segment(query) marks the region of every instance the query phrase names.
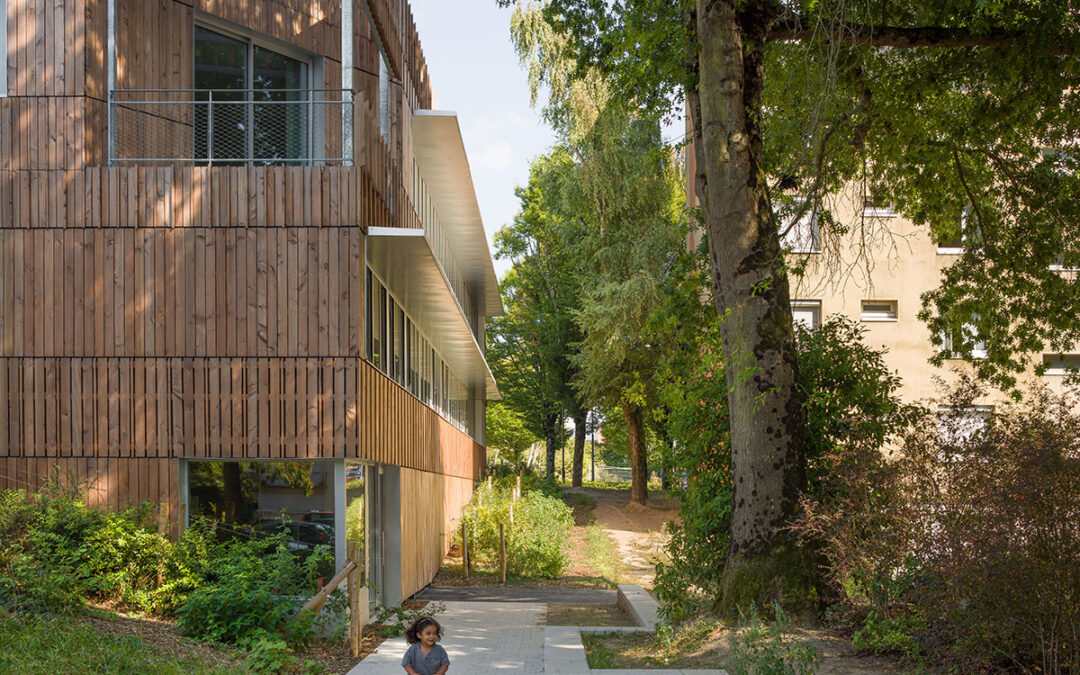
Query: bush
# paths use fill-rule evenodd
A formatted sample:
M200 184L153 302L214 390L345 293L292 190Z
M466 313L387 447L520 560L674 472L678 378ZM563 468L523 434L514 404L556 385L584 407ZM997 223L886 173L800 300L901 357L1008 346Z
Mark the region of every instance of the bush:
M973 404L984 392L969 382L963 382L944 399L942 413L927 411L916 419L891 461L878 460L869 471L849 466L835 474L829 499L809 500L804 532L820 540L842 608L861 625L856 642L870 651L925 652L931 660L962 670L1016 668L1053 673L1067 672L1080 664L1080 489L1080 409L1073 395L1054 396L1043 388L1030 392L1022 402L1002 405L981 424L972 417Z
M572 510L560 499L545 494L539 490L527 490L525 480L522 484L523 495L515 503L512 499L514 480L507 477L488 486L485 481L475 491L471 503L466 507L464 516L469 539L470 555L474 561L495 568L498 563L499 541L499 524L504 525L508 573L513 575L558 578L569 564L568 546L570 530L573 524ZM513 524L509 517L513 508Z
M305 560L301 561L291 552L283 536L267 540L233 540L218 546L214 553L215 564L201 584L176 611L179 627L184 634L194 637L229 643L269 633L283 636L294 646L303 645L311 636L310 618L292 616L300 604L314 591L320 565L332 555L326 547L320 547Z

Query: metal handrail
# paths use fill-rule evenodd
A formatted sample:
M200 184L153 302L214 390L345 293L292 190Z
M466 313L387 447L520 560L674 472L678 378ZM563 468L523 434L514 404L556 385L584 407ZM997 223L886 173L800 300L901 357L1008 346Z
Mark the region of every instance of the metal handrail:
M338 119L347 122L352 116L345 113L353 104L355 92L348 89L292 89L270 88L230 89L141 89L109 90L109 164L157 162L251 164L297 164L336 163L350 165L354 162L351 134L341 134L340 156L330 156L324 142L326 131L333 123L325 120L327 109L340 108ZM215 129L215 110L230 109L242 105L241 113L227 116L226 132ZM293 100L276 100L261 97L287 93L298 97ZM283 108L284 112L260 120L258 113ZM257 142L270 146L265 152L257 152ZM297 116L289 116L289 106L302 112ZM223 143L231 143L228 147L218 148ZM231 127L232 138L226 133Z

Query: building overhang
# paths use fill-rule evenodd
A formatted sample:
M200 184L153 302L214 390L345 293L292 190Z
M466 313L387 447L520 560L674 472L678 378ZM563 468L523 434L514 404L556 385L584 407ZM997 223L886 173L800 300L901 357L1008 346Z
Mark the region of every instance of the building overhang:
M486 400L500 400L501 396L487 362L457 298L421 228L403 228L369 227L367 235L367 263L388 286L434 347L456 374L476 390L485 392Z
M440 221L445 230L467 283L482 302L486 316L500 316L503 312L498 284L471 177L471 173L456 113L451 111L419 109L413 111L413 150L425 183L437 207Z

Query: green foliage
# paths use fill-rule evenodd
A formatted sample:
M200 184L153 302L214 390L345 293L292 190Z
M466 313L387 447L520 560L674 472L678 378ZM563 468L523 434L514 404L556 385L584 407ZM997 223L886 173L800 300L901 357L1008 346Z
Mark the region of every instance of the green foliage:
M917 655L921 650L917 637L926 629L926 621L916 613L906 613L893 617L888 616L875 608L868 613L861 626L852 637L852 646L856 649L875 654L895 653L911 657Z
M559 497L549 496L538 490L528 490L523 483L521 499L512 500L512 487L494 482L490 488L483 482L474 493L472 501L466 508L464 516L472 559L492 567L498 565L499 537L499 524L504 527L508 573L517 576L533 576L558 579L569 564L568 546L570 530L573 524L572 510ZM510 517L513 510L513 524Z
M664 393L670 407L668 430L677 441L670 463L686 472L686 486L680 502L680 522L669 526L672 537L667 548L672 562L657 566L656 590L665 618L678 622L713 604L720 596L727 551L731 490L731 470L727 436L726 395L727 386L714 323L712 333L703 332L697 361L690 361L687 374L674 378ZM807 452L811 492L817 500L833 500L835 475L888 474L881 447L900 433L918 411L898 401L899 378L888 370L881 351L866 346L862 328L845 318L834 315L813 332L799 332L800 389L804 391L808 433ZM882 553L871 577L859 573L859 586L877 594L890 592L882 585L904 582L891 576L892 553ZM878 487L854 494L845 488L840 491L850 508L871 520L885 517L870 507L881 493Z
M220 543L216 522L196 519L175 544L156 532L155 510L147 504L108 514L85 505L81 486L62 481L57 475L38 494L8 491L0 493L0 527L5 535L0 541L0 612L33 613L69 613L89 599L109 599L143 611L177 616L181 630L191 636L225 642L238 642L251 649L251 666L271 670L301 665L280 647L289 649L307 646L314 633L315 618L307 614L293 615L298 605L315 590L315 579L333 557L325 547L302 560L289 550L284 536L268 539L233 538ZM123 659L138 657L142 648L115 655L111 651L92 658ZM339 608L345 601L337 591L328 604ZM138 668L130 672L154 672Z
M783 637L790 629L789 622L781 606L777 603L774 607L774 621L768 624L758 617L756 609L752 606L748 612L740 617L738 632L733 641L731 662L728 669L734 675L808 675L813 672L819 656L816 648L807 641Z
M1080 610L1075 600L1080 594L1080 522L1074 517L1080 500L1080 416L1075 395L1054 396L1044 389L1032 390L1022 402L999 407L981 423L972 418L973 403L983 394L978 387L964 382L943 400L944 408L917 416L892 458L871 466L852 464L840 466L822 500L808 500L803 532L820 543L842 611L857 625L859 646L876 651L923 652L935 663L986 669L1017 667L1045 672L1065 672L1080 659Z
M208 675L212 673L224 675L237 675L250 671L238 667L209 663L196 656L181 656L163 653L134 637L119 637L102 633L69 617L52 616L36 617L26 613L9 615L0 614L0 672L24 675L51 675L55 673L143 673L155 675Z
M311 637L311 617L292 617L299 604L314 591L320 565L333 556L327 547L318 547L312 555L303 560L298 559L289 549L282 535L268 540L235 539L220 545L215 551L214 565L200 585L176 612L180 631L190 636L222 642L236 642L243 638L264 633L280 634L293 646L303 646Z
M527 428L524 415L520 412L513 409L503 402L492 402L487 406L486 429L486 437L489 456L494 451L499 451L503 453L503 458L511 463L515 468L522 463L524 452L541 439Z

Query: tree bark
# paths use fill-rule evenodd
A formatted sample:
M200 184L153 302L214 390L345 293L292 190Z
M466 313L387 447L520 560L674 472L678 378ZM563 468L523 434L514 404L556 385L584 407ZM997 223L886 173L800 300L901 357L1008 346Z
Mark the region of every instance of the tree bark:
M647 501L648 494L647 490L648 476L646 450L643 437L643 412L640 406L624 402L623 407L626 420L631 470L631 495L630 502L645 506Z
M243 501L240 465L238 462L226 462L222 464L223 488L223 503L225 522L230 523L235 522L237 513Z
M812 591L812 564L794 549L783 527L798 508L797 498L805 483L803 448L805 416L796 386L797 367L787 277L783 270L779 237L760 163L762 144L759 125L765 60L760 49L768 28L767 2L742 3L742 26L734 0L698 0L699 80L695 128L702 131L696 156L704 176L698 179L699 195L708 232L714 294L721 321L721 335L728 389L733 479L731 526L721 609L730 614L754 601L761 607L776 599L795 612L804 611Z
M574 448L572 468L572 487L581 487L582 481L584 453L587 429L587 412L574 413Z
M555 457L561 441L562 437L560 426L561 417L558 415L549 415L544 418L543 427L545 441L546 445L545 452L545 475L554 479L556 477L555 464Z

